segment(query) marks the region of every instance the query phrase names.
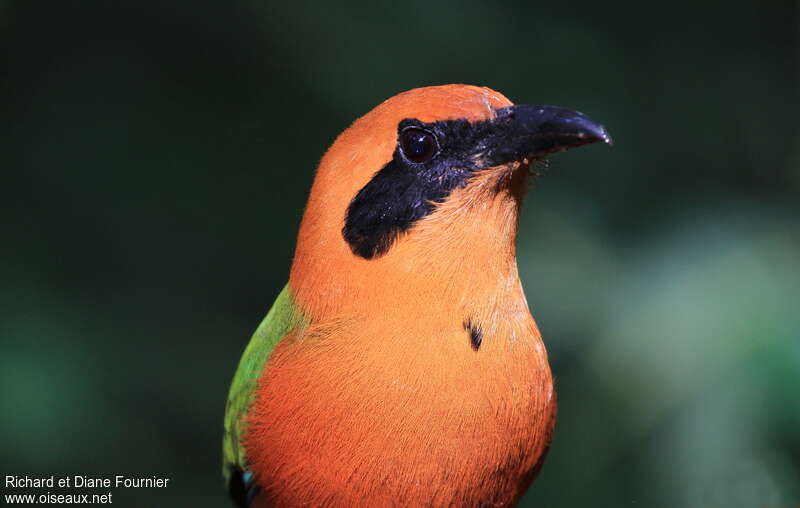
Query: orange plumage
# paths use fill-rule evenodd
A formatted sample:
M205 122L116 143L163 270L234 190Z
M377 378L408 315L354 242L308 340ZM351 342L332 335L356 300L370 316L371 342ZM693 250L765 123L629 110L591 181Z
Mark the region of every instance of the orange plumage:
M528 156L476 172L395 240L385 254L369 259L356 255L342 235L348 205L396 152L399 122L410 117L424 123L464 118L471 124L490 121L512 102L491 89L460 85L415 89L386 100L343 132L321 160L301 225L288 287L308 323L288 333L275 347L258 382L243 439L249 467L262 491L253 506L507 506L516 503L536 475L551 438L556 406L551 373L539 331L529 311L517 271L515 247L520 206L526 187ZM482 331L479 347L471 342L468 326Z

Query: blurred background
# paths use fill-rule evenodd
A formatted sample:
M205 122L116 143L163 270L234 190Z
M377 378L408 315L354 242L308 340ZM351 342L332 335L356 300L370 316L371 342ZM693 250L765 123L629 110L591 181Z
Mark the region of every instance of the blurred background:
M457 82L490 86L517 102L554 104L586 111L610 128L615 147L592 146L554 157L527 200L519 242L519 264L529 302L545 338L557 380L559 419L549 459L522 506L781 507L800 506L800 4L793 2L606 3L588 2L380 2L136 1L17 1L0 2L0 255L0 460L3 474L159 475L172 478L169 489L115 491L115 506L228 506L219 471L222 416L228 385L245 344L287 279L297 229L315 166L327 146L349 123L389 96L417 86Z

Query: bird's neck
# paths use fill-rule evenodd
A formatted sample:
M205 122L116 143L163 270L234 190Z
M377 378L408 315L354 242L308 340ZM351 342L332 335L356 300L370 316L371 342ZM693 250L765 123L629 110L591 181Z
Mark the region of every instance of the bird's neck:
M408 230L384 256L372 260L354 256L341 237L340 227L325 226L325 210L306 210L290 279L290 286L300 309L314 322L324 323L375 319L388 326L409 327L422 320L430 327L429 316L434 315L442 321L441 326L469 321L489 330L510 322L512 327L529 327L530 316L517 272L515 249L519 211L527 173L523 170L503 175L478 175L468 186L457 190L431 214ZM508 337L514 336L518 330L507 330Z

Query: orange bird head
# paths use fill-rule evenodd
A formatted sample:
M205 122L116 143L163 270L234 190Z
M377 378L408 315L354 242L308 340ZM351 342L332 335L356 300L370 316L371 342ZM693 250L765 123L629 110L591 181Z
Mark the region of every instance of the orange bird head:
M429 284L415 285L415 275L450 283L471 268L482 272L505 271L514 260L517 217L531 161L551 153L598 141L611 142L605 129L581 113L551 106L513 105L507 98L491 89L465 85L447 85L414 89L388 99L355 122L337 138L320 163L300 231L291 278L292 287L312 315L341 312L343 306L374 302L399 276L417 297Z

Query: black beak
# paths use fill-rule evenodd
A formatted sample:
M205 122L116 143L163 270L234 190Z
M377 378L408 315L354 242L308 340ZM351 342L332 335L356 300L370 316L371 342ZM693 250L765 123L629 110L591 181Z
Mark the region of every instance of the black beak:
M488 161L491 165L498 165L518 160L540 158L548 154L599 141L612 145L611 138L603 126L582 113L554 106L538 105L516 105L496 110L497 116L494 122L497 129L491 138L487 139L486 154Z

